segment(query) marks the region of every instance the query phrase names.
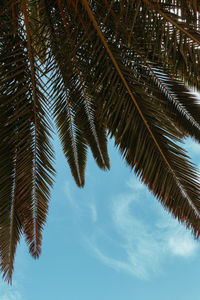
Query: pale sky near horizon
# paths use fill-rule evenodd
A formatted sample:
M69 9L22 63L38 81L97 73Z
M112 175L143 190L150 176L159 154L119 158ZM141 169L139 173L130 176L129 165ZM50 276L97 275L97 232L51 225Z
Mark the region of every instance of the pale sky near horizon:
M69 168L57 140L56 142L56 165L57 175L51 198L48 220L43 235L43 245L41 257L36 261L32 259L23 240L18 247L17 251L12 288L0 279L0 300L103 300L198 300L200 289L199 279L200 271L200 243L194 240L191 233L169 215L147 189L139 181L122 160L117 150L113 146L113 142L109 142L109 152L111 160L111 169L108 173L98 169L90 154L86 171L86 184L84 189L77 188L70 173ZM200 146L190 140L186 145L195 163L200 167Z

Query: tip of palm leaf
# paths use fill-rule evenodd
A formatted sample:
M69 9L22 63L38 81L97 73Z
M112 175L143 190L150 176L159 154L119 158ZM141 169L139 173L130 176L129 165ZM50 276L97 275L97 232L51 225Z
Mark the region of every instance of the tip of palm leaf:
M80 188L84 188L85 184L85 182L81 182L81 183L76 181L75 179L76 185Z
M106 165L105 170L107 170L105 171L110 170L111 166L110 167L110 163L109 161Z
M7 275L7 276L5 276L5 277L3 276L3 278L9 285L12 286L12 277L9 277L10 275L9 276ZM11 276L13 276L11 275Z
M94 155L93 153L94 160L95 158L96 163L100 169L104 170L105 171L110 170L110 165L109 158L104 159L106 158L101 159L103 158L98 158L94 156Z
M71 168L71 173L76 184L79 188L83 188L85 184L85 174L86 173L82 174L82 177L79 173L79 176L77 172L76 174Z
M80 182L80 181L75 179L75 181L77 185L79 188L83 188L85 185L85 180L84 180Z
M109 171L110 169L110 164L108 165L101 165L100 167L98 163L99 168L104 171Z
M41 253L42 252L38 253L40 252L33 252L35 253L30 252L32 257L35 259L38 259Z
M1 271L3 272L3 276L2 276L5 281L10 285L12 285L12 279L13 271L13 267L12 267L8 265L5 267L6 266L1 266Z
M29 251L31 255L34 259L38 259L41 253L41 246L35 246L33 243L31 246L30 244Z

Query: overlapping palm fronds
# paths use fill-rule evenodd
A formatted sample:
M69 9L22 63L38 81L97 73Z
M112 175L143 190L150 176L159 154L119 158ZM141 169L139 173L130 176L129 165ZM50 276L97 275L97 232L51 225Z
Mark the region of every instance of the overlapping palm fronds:
M181 147L177 145L184 138L190 136L200 143L200 106L188 86L199 89L200 69L200 1L162 0L158 1L138 0L133 1L85 0L3 0L0 4L0 101L1 124L0 131L1 151L0 168L1 172L0 187L0 260L3 276L11 282L16 247L22 233L24 233L32 255L37 258L41 251L42 230L46 220L50 190L55 172L53 166L53 150L51 144L51 116L56 124L64 152L77 185L83 188L85 181L85 170L87 155L87 148L90 147L96 162L101 169L109 169L109 159L107 151L107 132L115 139L115 143L128 164L168 210L191 230L197 239L200 233L200 189L197 170Z

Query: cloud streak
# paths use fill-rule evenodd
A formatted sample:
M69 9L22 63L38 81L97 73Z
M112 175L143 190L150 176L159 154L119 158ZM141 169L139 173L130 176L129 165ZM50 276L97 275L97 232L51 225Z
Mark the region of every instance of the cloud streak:
M89 209L90 209L92 221L95 222L93 223L97 222L98 216L96 207L94 203L93 202L89 202L88 205Z
M1 300L22 300L22 298L19 292L15 291L17 292L11 292L5 293L1 295Z
M0 282L0 299L3 300L23 300L23 298L18 288L17 289L16 284L14 281L12 286L10 286L5 282L1 281L3 282Z
M173 259L177 257L184 259L192 258L197 253L197 242L192 238L191 233L164 212L162 207L153 205L155 201L149 192L135 179L128 182L129 191L120 195L113 200L111 209L112 227L114 233L117 237L111 246L106 248L106 243L102 233L100 237L97 233L94 239L89 243L90 247L95 254L103 263L116 270L120 271L124 271L140 279L148 279L151 274L159 273L162 269L162 263L170 257ZM104 234L107 235L106 229L104 227ZM115 253L114 258L109 252ZM123 255L118 255L119 259L115 257L120 253ZM97 246L101 243L102 246Z

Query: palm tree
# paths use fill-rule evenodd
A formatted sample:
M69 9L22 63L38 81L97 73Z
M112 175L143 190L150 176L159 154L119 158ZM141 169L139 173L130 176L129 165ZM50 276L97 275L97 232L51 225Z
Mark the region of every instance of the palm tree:
M4 278L11 283L16 247L22 233L24 234L32 256L37 258L41 251L42 232L46 219L51 188L55 171L53 166L54 154L51 143L52 119L55 122L64 152L77 185L83 188L85 180L84 174L88 147L91 148L94 158L99 167L105 170L109 168L109 159L107 151L107 135L114 137L116 146L127 163L169 212L181 222L191 229L195 237L199 238L200 228L200 190L197 170L179 144L186 137L191 137L200 143L200 108L197 100L188 87L200 88L200 0L135 0L130 1L120 0L0 0L0 6L0 121L0 138L1 144L0 157L0 263Z

